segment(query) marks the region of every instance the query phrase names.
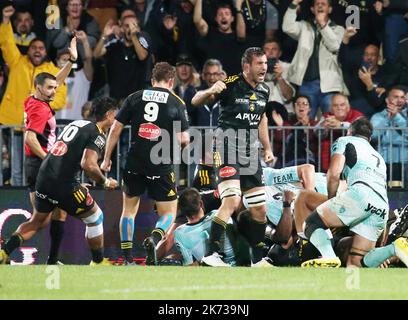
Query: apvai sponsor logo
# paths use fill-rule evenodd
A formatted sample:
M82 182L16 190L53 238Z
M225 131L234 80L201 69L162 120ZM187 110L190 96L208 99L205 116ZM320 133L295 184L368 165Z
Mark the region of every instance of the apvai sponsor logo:
M235 168L228 166L226 166L220 170L220 177L225 178L231 177L231 176L235 175L237 171L236 170Z
M156 126L155 124L149 123L143 123L145 124L141 124L139 128L138 135L142 138L150 140L156 139L161 135L161 131L160 127Z
M66 144L62 141L57 141L53 146L51 150L50 151L51 154L55 156L63 156L68 150L68 148Z

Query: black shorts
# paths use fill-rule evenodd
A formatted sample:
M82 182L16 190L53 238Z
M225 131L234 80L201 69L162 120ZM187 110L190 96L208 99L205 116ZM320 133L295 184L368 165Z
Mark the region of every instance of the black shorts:
M239 164L222 164L217 168L218 184L222 183L223 181L232 180L240 180L240 187L242 191L246 191L256 187L264 187L264 180L263 171L260 162L258 161L257 165L254 169L255 172L252 174L241 174L240 170L249 169Z
M38 174L42 161L43 160L37 157L26 157L25 164L26 181L30 192L34 192L35 191L35 187Z
M45 182L37 181L35 195L35 207L37 211L44 213L48 213L52 211L57 207L65 211L70 215L77 216L92 209L94 205L94 200L88 190L80 185L78 182L69 183L65 184L66 183L47 182L45 178Z
M133 172L129 171L125 171L123 178L123 187L122 189L125 194L130 197L140 196L143 195L147 188L149 197L157 201L171 201L177 199L177 190L175 180L174 172L169 173L161 176L148 176Z

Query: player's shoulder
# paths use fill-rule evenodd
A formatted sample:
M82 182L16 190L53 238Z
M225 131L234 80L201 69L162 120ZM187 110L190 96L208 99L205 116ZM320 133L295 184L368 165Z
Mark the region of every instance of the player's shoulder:
M175 93L173 92L171 92L171 94L176 100L177 101L182 105L184 106L186 105L184 100Z
M174 93L169 90L160 88L153 87L149 87L141 91L140 96L137 97L140 99L146 103L146 102L150 102L162 104L169 104L167 103L181 105L179 104L185 105L184 101L178 96Z

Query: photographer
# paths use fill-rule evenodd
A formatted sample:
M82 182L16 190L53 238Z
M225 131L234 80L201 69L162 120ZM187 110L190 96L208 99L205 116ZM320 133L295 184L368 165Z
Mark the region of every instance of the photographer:
M281 45L276 41L273 40L265 42L263 48L268 60L268 69L267 74L265 78L266 84L270 87L270 92L269 101L275 101L285 106L288 111L293 111L293 106L291 102L290 102L294 96L295 90L291 84L286 80L289 63L284 62L279 60L282 54Z

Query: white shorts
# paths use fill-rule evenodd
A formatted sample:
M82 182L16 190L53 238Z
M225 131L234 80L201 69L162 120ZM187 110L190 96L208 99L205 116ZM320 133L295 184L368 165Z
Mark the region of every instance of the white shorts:
M333 198L320 205L316 210L320 215L322 212L324 207L328 207L331 211L335 213L344 224L349 227L351 231L371 241L377 241L384 229L388 218L388 203L373 192L367 198L366 189L365 192L359 192L359 188L352 188L354 189L349 189Z

